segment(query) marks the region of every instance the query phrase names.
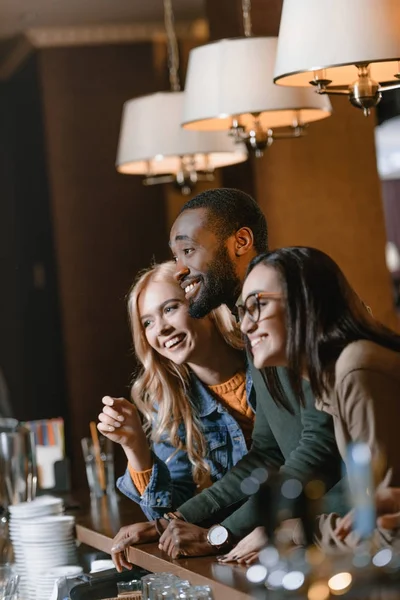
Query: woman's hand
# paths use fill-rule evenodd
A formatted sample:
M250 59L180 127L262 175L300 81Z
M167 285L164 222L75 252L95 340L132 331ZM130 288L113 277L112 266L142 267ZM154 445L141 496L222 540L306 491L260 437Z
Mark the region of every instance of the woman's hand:
M152 468L152 459L150 450L146 436L143 430L138 411L132 403L123 398L113 398L109 396L105 396L102 400L104 406L103 411L98 415L99 421L97 427L100 432L112 441L121 445L132 468L137 471L143 471Z
M343 517L338 519L336 523L336 527L334 531L334 535L335 535L342 541L344 541L346 537L350 534L353 528L354 510L352 509Z
M104 406L102 412L98 415L99 422L97 426L100 432L114 442L126 447L133 448L143 443L147 443L138 412L135 406L130 402L123 398L113 398L109 396L105 396L102 400Z
M158 540L159 536L156 530L154 521L150 521L122 527L114 539L112 544L111 553L112 559L118 572L122 572L123 568L131 570L133 565L129 562L125 551L132 545L136 544L153 542Z
M400 528L400 488L391 488L386 488L378 489L376 496L376 506L378 518L377 521L378 526L390 530L395 530Z
M218 557L218 562L236 562L240 563L251 564L258 559L259 552L267 543L267 536L264 527L260 526L256 528L249 534L240 541L238 543L232 550L223 556Z
M400 529L400 488L383 487L377 489L375 498L376 502L377 522L378 527L390 530ZM334 533L342 540L352 531L353 526L354 510L353 510L339 520L336 529Z

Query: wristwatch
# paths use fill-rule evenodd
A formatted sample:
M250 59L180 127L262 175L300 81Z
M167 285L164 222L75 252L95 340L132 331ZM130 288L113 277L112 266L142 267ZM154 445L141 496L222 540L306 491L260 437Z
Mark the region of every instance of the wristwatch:
M211 527L208 531L207 536L207 540L210 545L214 547L219 548L223 546L229 539L229 532L223 525L217 524Z

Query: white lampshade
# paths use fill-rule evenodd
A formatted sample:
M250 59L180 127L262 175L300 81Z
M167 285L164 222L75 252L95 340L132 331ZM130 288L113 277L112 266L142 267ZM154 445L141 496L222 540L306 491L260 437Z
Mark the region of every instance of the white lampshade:
M372 79L379 83L395 81L394 75L399 72L398 60L400 56L400 0L284 0L279 35L274 81L285 86L307 86L314 77L313 72L324 69L323 78L332 81L333 86L350 86L357 78L357 70L354 64L371 63L370 74Z
M188 132L181 128L183 101L183 92L161 92L127 101L124 105L116 165L118 171L127 174L157 175L178 173L181 169L181 158L185 156L194 159L194 169L198 171L221 167L245 161L248 157L246 149L242 144L235 144L233 140L221 133Z
M327 117L331 114L331 106L328 98L319 96L310 90L294 89L283 89L273 84L273 71L276 53L277 37L250 37L223 40L195 48L190 52L186 82L183 116L183 126L187 129L196 130L228 130L232 125L232 117L240 116L240 124L246 127L252 126L254 122L254 113L260 113L260 124L265 130L280 127L292 126L295 121L306 123Z

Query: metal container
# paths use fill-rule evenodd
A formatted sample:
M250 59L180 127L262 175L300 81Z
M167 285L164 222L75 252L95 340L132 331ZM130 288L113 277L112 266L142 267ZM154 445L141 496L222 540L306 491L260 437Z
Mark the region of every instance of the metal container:
M36 496L37 484L37 475L36 452L35 444L33 434L26 428L22 426L14 419L0 419L0 508L5 509L9 506L20 502L33 500Z

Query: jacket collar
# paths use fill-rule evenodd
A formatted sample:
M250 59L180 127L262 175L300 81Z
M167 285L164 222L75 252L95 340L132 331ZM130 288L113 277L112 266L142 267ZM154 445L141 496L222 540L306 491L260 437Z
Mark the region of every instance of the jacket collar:
M198 379L198 378L191 370L190 377L191 385L190 394L190 398L197 411L200 418L208 416L218 410L219 404L208 387ZM252 378L249 365L247 363L246 368L246 392L248 401L254 412L255 410L255 395Z

